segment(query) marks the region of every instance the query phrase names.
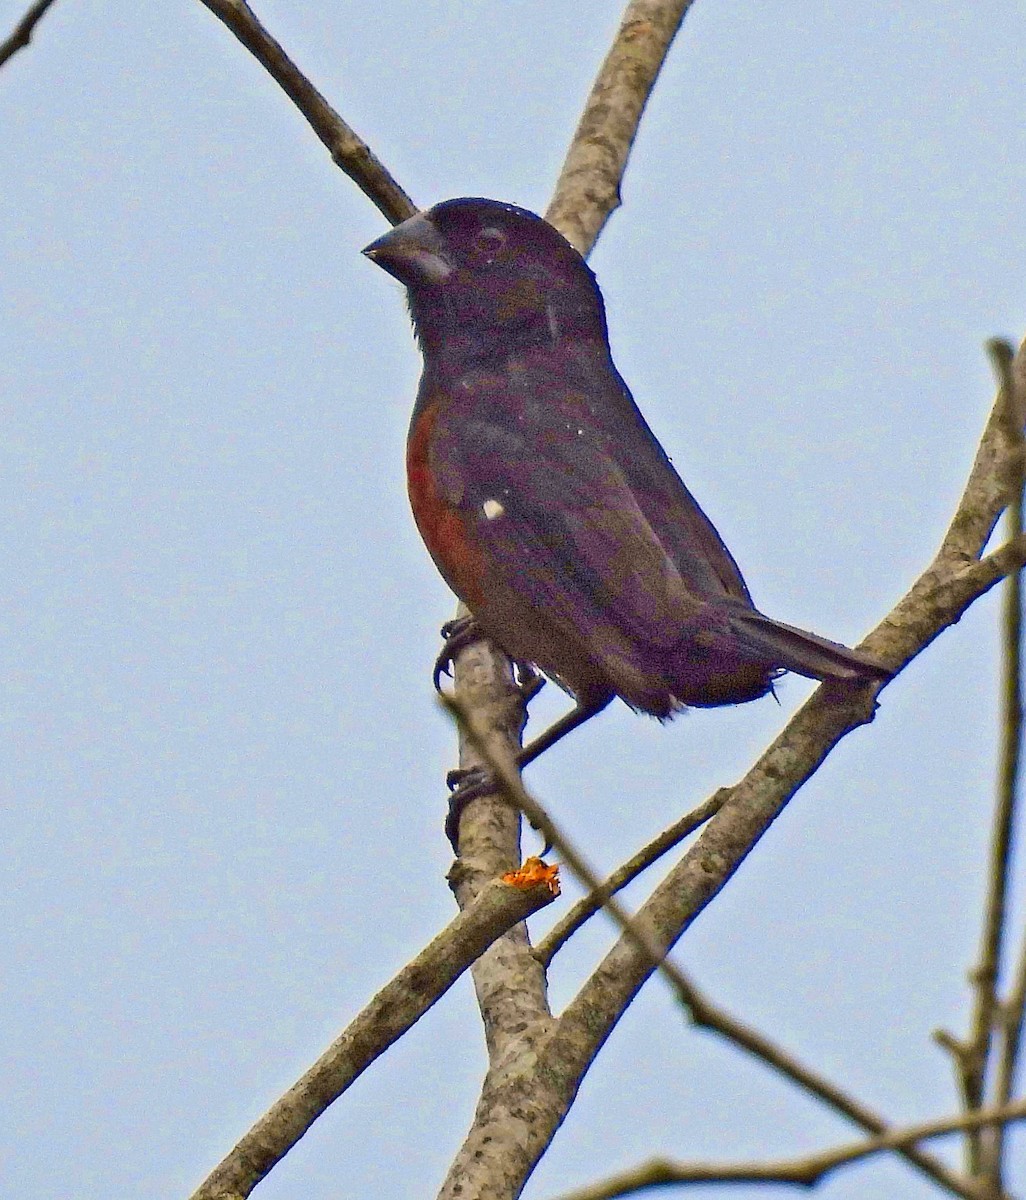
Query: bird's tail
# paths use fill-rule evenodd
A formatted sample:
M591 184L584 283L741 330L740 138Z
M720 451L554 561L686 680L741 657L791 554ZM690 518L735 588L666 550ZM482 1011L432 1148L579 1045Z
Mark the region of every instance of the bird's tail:
M745 608L731 613L730 623L732 631L746 649L784 669L815 680L888 680L894 672L868 655L822 637L767 617L756 610Z

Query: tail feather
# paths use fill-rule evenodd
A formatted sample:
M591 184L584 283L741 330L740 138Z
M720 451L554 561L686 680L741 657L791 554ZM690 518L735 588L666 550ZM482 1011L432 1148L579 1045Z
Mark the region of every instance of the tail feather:
M747 650L784 669L815 680L841 679L846 680L887 680L894 672L867 655L817 635L769 618L752 608L731 613L731 630Z

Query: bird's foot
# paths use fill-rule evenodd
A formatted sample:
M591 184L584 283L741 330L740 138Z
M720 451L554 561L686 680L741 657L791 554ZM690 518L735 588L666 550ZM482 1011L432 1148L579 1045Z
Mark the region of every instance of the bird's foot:
M522 660L516 660L513 664L516 684L521 693L523 703L527 705L544 686L546 681L544 676L530 663Z
M456 655L470 645L484 637L483 632L472 616L462 616L446 622L441 628L440 633L444 640L444 644L435 661L433 669L433 682L436 690L440 690L442 674L451 676L451 669Z
M469 802L482 796L494 793L500 789L492 775L484 768L476 767L467 769L454 769L447 774L446 782L451 791L445 825L445 833L455 852L459 854L459 827L463 811ZM552 848L552 843L546 834L543 847L536 856L542 858L548 855ZM533 822L529 822L534 829L538 829Z
M448 809L445 822L445 833L454 850L458 854L459 827L462 814L467 804L473 800L496 791L498 786L491 774L483 768L478 767L466 769L454 769L447 774L446 783L450 790Z
M454 658L465 648L486 636L473 617L468 615L448 621L441 627L440 634L445 642L435 661L432 678L436 690L440 690L441 678L444 674L451 677ZM528 661L514 660L513 665L515 681L525 705L539 692L546 682L544 677Z

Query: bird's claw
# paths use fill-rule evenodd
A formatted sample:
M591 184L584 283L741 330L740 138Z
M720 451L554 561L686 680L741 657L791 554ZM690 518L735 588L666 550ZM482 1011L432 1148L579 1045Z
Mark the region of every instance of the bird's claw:
M457 654L468 646L486 636L472 616L461 616L445 622L439 630L444 643L435 661L433 668L433 683L436 690L441 690L441 679L443 675L452 677L452 664ZM545 684L545 679L529 661L515 660L513 664L515 681L525 704L529 702Z
M432 678L436 690L441 690L441 675L451 676L451 669L455 656L466 647L479 640L484 636L480 628L471 616L464 616L445 622L440 629L440 634L445 642L434 663Z
M546 679L531 663L521 660L516 660L513 665L516 684L521 694L522 700L526 706L545 685Z
M492 777L485 769L477 767L466 769L454 769L447 773L446 780L447 787L451 790L445 824L445 833L455 852L459 852L458 841L460 820L466 804L479 797L495 791L496 785Z

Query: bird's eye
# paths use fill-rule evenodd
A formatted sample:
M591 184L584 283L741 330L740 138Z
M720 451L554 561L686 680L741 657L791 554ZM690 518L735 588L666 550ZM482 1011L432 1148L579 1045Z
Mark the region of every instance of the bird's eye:
M481 230L475 238L475 248L480 255L490 261L501 251L507 240L504 232L496 227L488 227Z

